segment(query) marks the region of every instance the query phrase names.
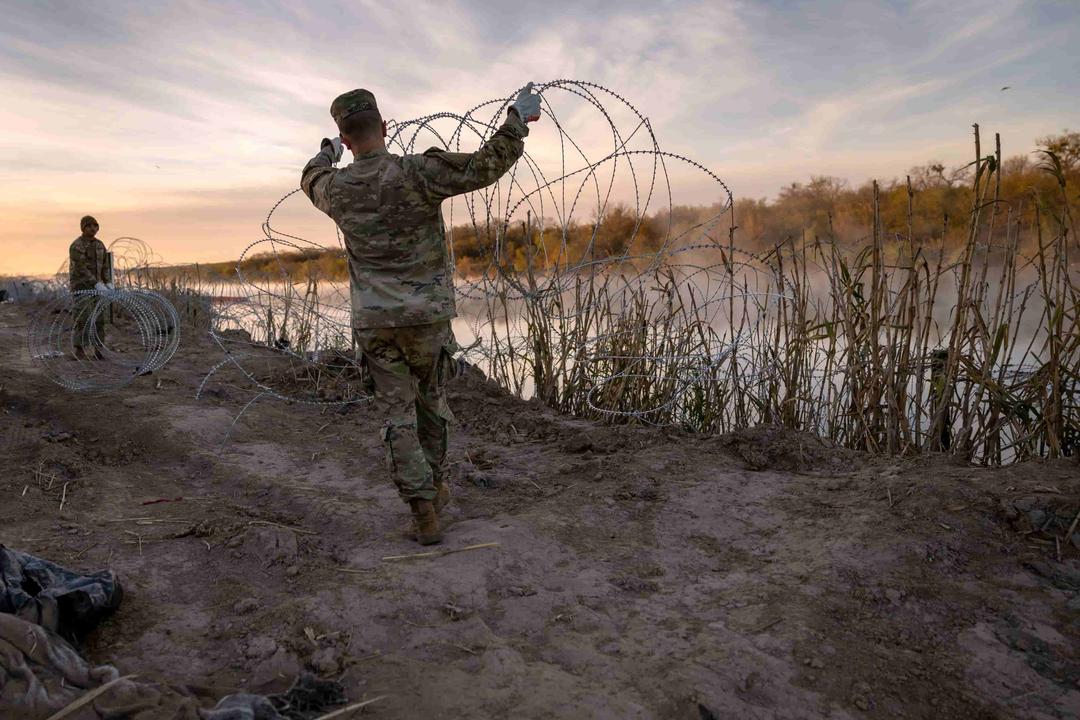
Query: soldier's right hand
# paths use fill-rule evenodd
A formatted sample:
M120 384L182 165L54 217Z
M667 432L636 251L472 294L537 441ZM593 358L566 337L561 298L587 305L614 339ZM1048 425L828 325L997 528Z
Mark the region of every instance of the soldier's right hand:
M321 151L328 155L335 164L340 161L343 154L343 149L342 142L340 137L324 138L321 144Z
M511 107L524 122L534 122L540 118L541 104L541 99L539 95L531 93L535 83L529 82L519 93L515 101Z

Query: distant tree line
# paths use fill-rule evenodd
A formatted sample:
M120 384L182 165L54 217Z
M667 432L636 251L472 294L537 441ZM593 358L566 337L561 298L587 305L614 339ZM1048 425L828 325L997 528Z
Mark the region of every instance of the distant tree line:
M627 255L628 262L661 249L666 239L677 238L675 246L704 241L727 243L730 219L719 203L709 206L681 206L641 215L625 204L609 206L602 218L573 222L563 230L549 222L515 222L501 229L463 224L451 228L457 273L470 276L486 272L498 251L498 263L524 272L531 264L537 271ZM789 239L806 240L828 238L844 244L859 245L873 232L875 183L871 181L852 188L843 178L813 175L807 183L794 182L782 188L776 199L736 199L736 247L758 251ZM952 169L934 161L911 168L904 177L877 184L876 197L881 219L880 232L899 241L910 235L916 244L962 243L973 204L972 165ZM998 233L1003 237L1011 222L1024 229L1024 241L1032 242L1036 218L1060 217L1064 212L1080 218L1080 132L1068 132L1039 139L1040 150L1030 155L1013 156L1001 161ZM311 277L334 281L349 278L344 252L313 249L300 252L255 255L244 260L240 267L245 276L262 279L282 277L299 280ZM229 281L236 278L236 262L223 262L162 268L159 273L195 275L203 282ZM983 146L983 156L994 153Z

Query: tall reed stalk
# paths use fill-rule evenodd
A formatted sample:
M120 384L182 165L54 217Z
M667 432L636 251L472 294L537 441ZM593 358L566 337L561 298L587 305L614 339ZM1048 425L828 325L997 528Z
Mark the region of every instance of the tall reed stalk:
M609 421L675 424L706 433L763 423L819 433L838 445L878 453L948 452L974 462L994 465L1037 457L1057 457L1080 452L1080 293L1077 269L1069 263L1075 242L1065 176L1055 155L1045 152L1044 169L1057 178L1061 203L1033 196L1033 208L1006 205L1001 199L1001 146L984 155L977 125L971 203L962 244L946 245L947 217L940 240L914 236L911 219L920 198L907 180L907 232L885 233L877 186L873 186L871 231L865 244L853 249L832 235L784 239L749 263L733 262L737 249L734 225L727 244L681 265L675 252L643 275L613 263L600 272L592 264L568 276L535 268L531 257L523 279L504 267L493 279L487 306L487 366L492 376L513 392L535 395L558 410Z

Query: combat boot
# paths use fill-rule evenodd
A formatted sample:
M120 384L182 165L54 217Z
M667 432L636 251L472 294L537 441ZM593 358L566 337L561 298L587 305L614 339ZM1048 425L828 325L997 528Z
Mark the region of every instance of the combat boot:
M428 545L438 543L442 540L442 533L440 529L438 517L431 501L420 499L412 499L410 503L416 528L415 539L422 545Z
M436 496L432 502L433 507L436 515L440 515L442 510L449 504L451 497L448 484L444 483L436 484ZM401 529L401 536L407 539L415 539L417 532L417 521L415 517L410 517L408 522Z

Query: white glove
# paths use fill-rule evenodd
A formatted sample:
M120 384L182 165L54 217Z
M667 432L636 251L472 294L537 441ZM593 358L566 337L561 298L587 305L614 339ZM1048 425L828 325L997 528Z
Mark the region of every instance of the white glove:
M339 162L343 153L343 147L340 137L324 138L321 145L321 151L329 156L333 164Z
M529 82L519 93L514 103L510 106L524 122L532 122L540 119L541 105L541 100L540 96L531 92L534 85L534 82Z

